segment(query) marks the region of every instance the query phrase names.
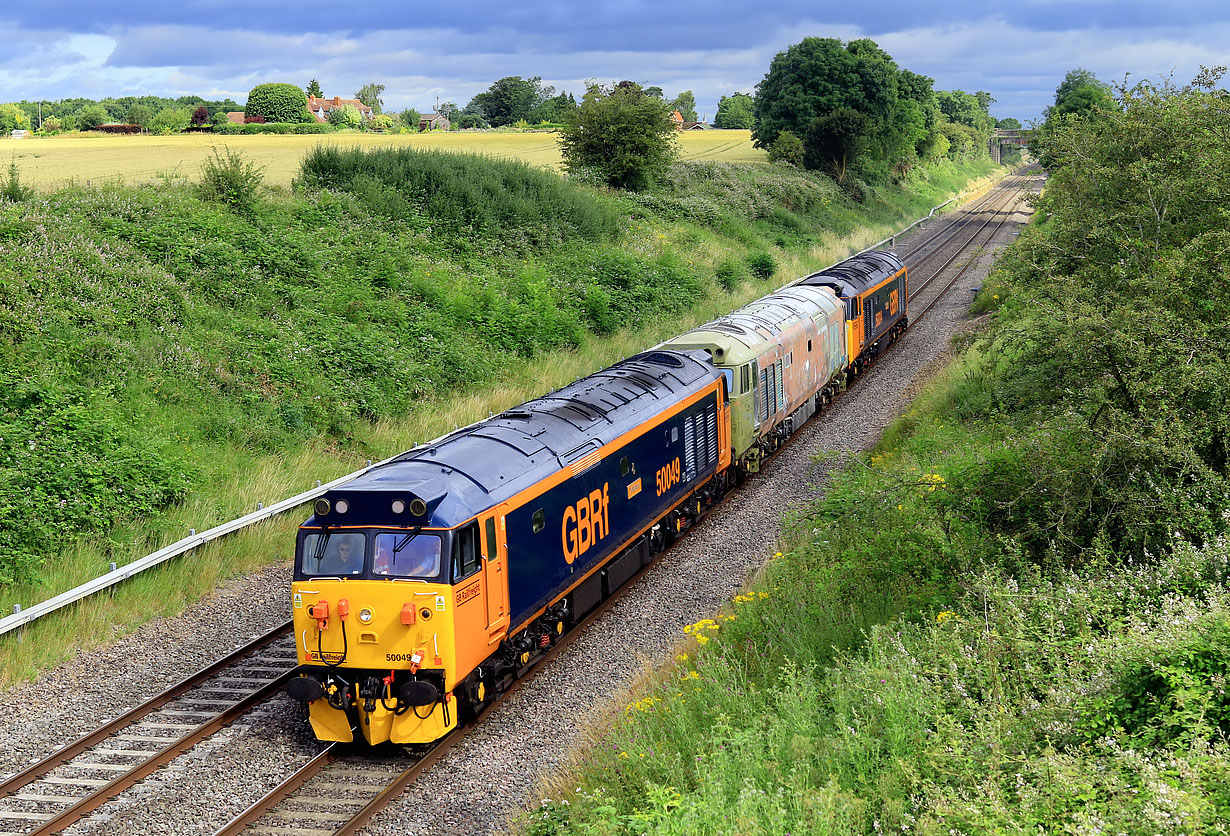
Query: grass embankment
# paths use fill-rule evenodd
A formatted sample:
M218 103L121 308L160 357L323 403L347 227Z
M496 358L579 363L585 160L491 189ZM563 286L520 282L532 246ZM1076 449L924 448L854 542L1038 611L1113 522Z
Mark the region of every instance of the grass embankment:
M1056 165L1033 225L1001 263L977 305L998 311L987 329L890 429L878 448L841 473L825 499L793 521L781 552L723 613L690 627L676 667L656 672L547 792L551 797L522 821L531 834L1223 833L1230 829L1230 580L1228 432L1230 428L1230 290L1224 257L1229 244L1221 197L1230 192L1230 150L1207 139L1230 128L1230 103L1217 93L1144 88L1129 93L1116 114L1058 129L1048 151Z
M825 180L776 167L683 163L670 184L651 196L605 195L519 164L452 155L417 156L408 167L404 152L324 151L304 165L305 189L292 195L266 194L247 215L203 199L190 187L66 189L0 209L0 337L6 356L0 391L0 610L46 598L182 537L351 470L574 379L750 299L785 280L842 257L993 169L986 163L940 167L855 207ZM203 595L222 577L289 556L297 514L290 514L184 558L31 626L20 648L12 635L0 639L0 681L13 681ZM779 269L768 279L753 277L748 257L769 254Z
M327 135L268 135L238 136L199 134L160 136L85 134L0 141L0 162L16 158L26 182L44 191L72 184L121 182L128 185L195 180L201 166L216 148L230 148L264 169L267 184L289 188L304 155L320 144L368 149L398 147L476 154L523 161L536 166L560 169L562 161L554 133L516 133L436 132L402 135L347 132ZM768 163L764 152L752 146L750 131L687 131L679 136L681 159L753 164Z

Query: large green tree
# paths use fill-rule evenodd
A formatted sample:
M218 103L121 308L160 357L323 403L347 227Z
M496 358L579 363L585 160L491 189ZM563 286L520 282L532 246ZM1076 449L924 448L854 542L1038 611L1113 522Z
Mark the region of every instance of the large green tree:
M676 133L671 118L671 107L659 97L646 95L639 85L626 81L609 87L596 84L590 85L578 109L570 115L566 128L561 132L559 140L566 168L570 174L591 174L611 186L635 190L646 188L663 176L677 154Z
M385 89L385 85L374 83L367 83L356 92L355 97L357 99L365 105L371 108L374 114L381 114L383 103L381 96Z
M555 88L542 86L541 77L523 78L516 75L495 81L488 90L476 95L466 107L467 112L480 114L494 127L506 126L523 120L528 122L533 120L535 110L545 101L555 96Z
M769 147L784 129L817 145L804 160L844 180L851 174L873 181L907 169L934 147L938 118L930 78L899 69L892 57L868 38L845 43L836 39L807 38L774 57L767 74L757 87L753 136L758 147ZM843 164L834 166L834 148L855 152ZM866 132L857 139L848 133L854 126ZM862 115L861 119L849 118L848 110ZM838 132L829 138L823 134L828 128ZM842 119L828 118L841 110Z
M1117 106L1109 86L1087 70L1078 68L1069 71L1056 90L1054 104L1046 109L1043 123L1032 132L1030 140L1030 152L1049 170L1053 170L1062 162L1051 151L1050 145L1058 129L1067 122L1075 120L1095 120Z
M714 120L714 127L726 129L750 129L754 126L755 114L755 101L752 96L742 93L735 93L730 96L721 96Z
M305 91L295 85L284 83L268 83L255 86L250 92L244 111L246 116L261 116L268 122L293 123L306 123L316 121L307 108L307 101Z
M306 88L306 92L309 97L322 98L323 94L321 86L316 78L312 78L309 82Z
M697 114L695 98L692 90L684 90L670 103L672 110L679 111L684 121L691 122L697 122Z

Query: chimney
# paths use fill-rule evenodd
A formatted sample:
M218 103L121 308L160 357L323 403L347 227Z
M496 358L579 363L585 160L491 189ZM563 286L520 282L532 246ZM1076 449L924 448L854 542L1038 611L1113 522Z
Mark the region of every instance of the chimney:
M340 98L339 96L335 96L334 98L333 96L333 104L336 106L340 106Z

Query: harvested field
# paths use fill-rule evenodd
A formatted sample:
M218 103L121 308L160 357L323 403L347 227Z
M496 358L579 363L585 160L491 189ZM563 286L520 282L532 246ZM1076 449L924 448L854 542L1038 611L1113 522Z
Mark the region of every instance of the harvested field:
M159 181L164 178L197 179L201 165L214 148L229 147L264 168L267 184L289 186L306 150L320 143L368 147L401 145L510 158L545 167L558 169L561 160L554 133L472 133L464 132L397 135L350 133L323 135L230 135L191 134L174 136L79 135L0 141L0 158L17 159L23 182L47 190L71 181L99 183L118 179L128 184ZM753 148L749 131L716 130L686 132L680 135L681 158L740 163L761 163L767 161L763 151Z

